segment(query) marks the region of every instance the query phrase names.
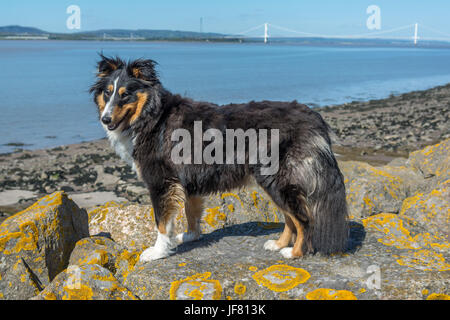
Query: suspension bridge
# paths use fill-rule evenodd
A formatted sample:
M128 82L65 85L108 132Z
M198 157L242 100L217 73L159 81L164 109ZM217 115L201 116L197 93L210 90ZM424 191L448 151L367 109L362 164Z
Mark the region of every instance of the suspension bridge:
M373 39L400 40L411 41L414 45L418 45L419 40L436 41L441 41L450 42L450 34L441 31L431 27L422 24L416 23L385 30L375 31L359 34L336 35L326 34L319 34L296 30L268 23L262 24L238 33L229 37L250 38L262 38L264 43L268 43L270 38L316 38L339 39ZM428 36L419 35L419 30L426 30ZM430 34L439 35L438 37L429 36Z

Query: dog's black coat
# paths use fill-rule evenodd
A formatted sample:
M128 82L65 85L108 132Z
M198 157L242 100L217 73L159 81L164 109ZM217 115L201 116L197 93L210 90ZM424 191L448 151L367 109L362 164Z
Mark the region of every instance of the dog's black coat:
M253 176L258 184L267 192L278 206L294 215L303 225L305 229L304 252L320 252L328 254L345 250L348 233L346 197L343 177L332 152L328 126L317 112L295 101L290 103L265 101L219 106L205 102L199 102L173 94L163 88L156 75L153 63L144 64L144 72L147 78L135 79L129 69L135 62L127 64L120 60L120 65L98 81L91 89L96 95L101 93L107 83L119 75L124 83L130 82L135 83L136 90L148 93L149 99L138 119L123 130L123 134L128 134L134 136L134 148L132 156L149 190L154 207L157 224L162 212L161 200L173 183L183 185L187 196L202 195L225 191L243 185L247 176ZM203 131L213 127L225 133L225 129L279 129L279 170L275 175L260 175L261 164L188 164L176 165L171 160L171 151L175 144L171 139L173 130L180 128L188 130L193 137L194 121L202 121ZM99 66L100 73L106 71Z

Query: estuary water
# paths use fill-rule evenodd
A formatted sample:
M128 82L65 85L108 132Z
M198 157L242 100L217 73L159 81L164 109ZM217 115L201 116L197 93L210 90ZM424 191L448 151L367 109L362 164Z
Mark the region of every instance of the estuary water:
M45 148L103 138L105 134L99 123L96 108L87 90L95 80L97 53L102 51L106 55L118 55L125 59L150 58L158 62L157 70L165 87L173 92L197 99L221 104L263 100L297 101L313 106L333 105L348 102L384 98L394 94L426 89L450 82L450 49L366 47L344 47L304 46L292 44L281 44L189 42L112 42L90 41L9 41L0 41L0 153L12 152L17 147L28 149Z

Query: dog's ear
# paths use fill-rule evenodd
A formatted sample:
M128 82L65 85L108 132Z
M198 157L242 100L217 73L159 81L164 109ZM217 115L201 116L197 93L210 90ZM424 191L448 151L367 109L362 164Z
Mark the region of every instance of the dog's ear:
M111 58L107 57L102 54L99 54L101 58L97 65L98 67L98 72L97 76L101 78L109 76L112 72L118 69L123 67L125 64L121 59L117 57L115 58Z
M153 83L151 84L159 83L157 72L156 73L155 68L156 62L149 59L145 60L141 59L128 63L128 74L132 77L146 81Z

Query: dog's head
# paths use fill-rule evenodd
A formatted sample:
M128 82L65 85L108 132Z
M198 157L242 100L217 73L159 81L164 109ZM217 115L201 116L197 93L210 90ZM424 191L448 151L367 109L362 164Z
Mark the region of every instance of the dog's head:
M106 57L100 53L101 60L98 63L98 79L94 85L90 88L90 92L94 94L94 100L98 107L100 119L104 127L110 131L127 129L138 120L141 115L146 108L152 109L156 107L155 100L161 86L156 72L154 67L156 63L152 60L148 60L140 59L126 63L118 57L114 58Z

